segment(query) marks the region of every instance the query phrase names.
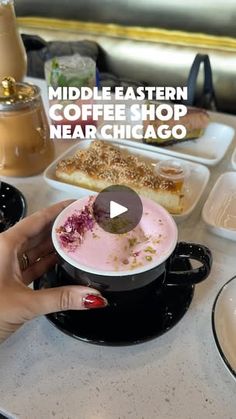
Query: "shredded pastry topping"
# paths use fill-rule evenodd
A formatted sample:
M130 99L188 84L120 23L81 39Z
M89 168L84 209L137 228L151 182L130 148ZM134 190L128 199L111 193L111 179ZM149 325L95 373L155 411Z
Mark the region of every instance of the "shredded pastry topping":
M103 141L99 140L92 142L89 148L80 150L70 159L63 160L58 164L57 169L68 173L69 174L77 170L81 171L93 178L103 179L113 184L128 184L140 187L147 187L156 190L160 189L163 190L174 191L176 190L176 186L174 182L167 180L163 180L158 177L150 163L143 161L138 157L129 153L125 150Z

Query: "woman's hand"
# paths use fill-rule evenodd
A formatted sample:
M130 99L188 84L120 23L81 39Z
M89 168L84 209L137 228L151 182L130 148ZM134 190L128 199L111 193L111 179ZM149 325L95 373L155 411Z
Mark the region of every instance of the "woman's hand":
M38 278L55 265L58 260L54 252L51 237L51 227L53 222L56 217L71 201L65 201L31 215L18 223L16 225L0 235L0 343L27 321L32 319L37 316L59 311L105 307L108 303L97 290L80 286L69 286L35 291L28 287L31 282Z

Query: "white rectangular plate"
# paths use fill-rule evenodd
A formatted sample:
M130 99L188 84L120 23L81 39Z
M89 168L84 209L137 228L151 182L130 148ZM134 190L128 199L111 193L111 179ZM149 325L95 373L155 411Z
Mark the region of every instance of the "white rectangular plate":
M208 168L202 165L182 160L181 162L185 168L186 167L189 172L189 177L185 185L185 188L183 202L183 210L182 214L173 216L177 222L184 221L192 212L194 210L202 195L208 182L210 174ZM54 188L71 194L72 198L79 198L90 194L96 194L96 192L73 185L62 182L55 177L55 172L57 164L60 160L68 158L74 155L78 149L90 147L89 146L92 140L82 140L69 149L55 160L44 172L44 178L47 183ZM123 149L125 149L134 154L142 158L147 159L155 163L161 160L166 160L170 158L166 155L158 154L157 152L153 153L152 151L141 150L134 147L121 145L120 142L115 142L114 140L113 144L118 145Z
M174 157L191 160L197 162L210 166L215 166L223 159L234 137L235 131L231 126L218 123L209 123L209 124L204 133L204 135L195 140L191 140L165 147L159 147L144 143L140 140L115 140L123 144L132 145L139 148ZM97 138L102 139L98 129Z
M223 174L219 177L212 190L205 204L202 212L202 216L204 221L208 227L213 233L225 238L236 240L236 172L228 172Z

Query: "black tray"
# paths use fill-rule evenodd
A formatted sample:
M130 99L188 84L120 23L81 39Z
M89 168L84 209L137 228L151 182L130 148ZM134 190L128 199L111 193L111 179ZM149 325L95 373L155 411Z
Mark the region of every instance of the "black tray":
M176 325L184 315L188 309L192 300L194 292L194 285L176 286L159 286L159 280L144 288L143 297L136 302L134 301L130 290L130 298L125 298L126 303L119 306L112 305L102 309L83 311L73 311L61 312L47 315L48 320L59 329L71 337L84 341L96 344L116 346L136 344L158 337ZM35 289L45 288L58 286L62 284L68 276L60 266L56 266L55 268L36 281L34 285ZM181 259L174 266L175 270L189 269L191 267L189 261Z
M6 230L24 217L26 213L27 208L25 199L22 193L16 188L11 185L1 181L0 188L0 233Z

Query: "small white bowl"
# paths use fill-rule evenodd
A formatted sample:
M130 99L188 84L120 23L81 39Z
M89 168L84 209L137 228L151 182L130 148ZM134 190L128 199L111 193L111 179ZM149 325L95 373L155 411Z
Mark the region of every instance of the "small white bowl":
M220 176L212 189L208 198L203 208L202 215L203 219L210 231L224 238L236 241L236 172L226 172Z

